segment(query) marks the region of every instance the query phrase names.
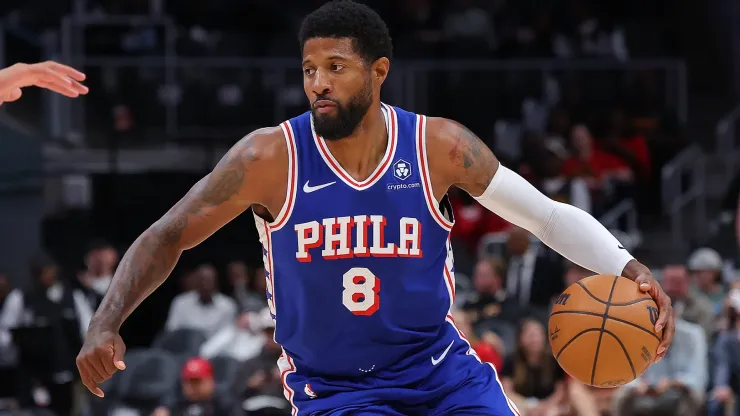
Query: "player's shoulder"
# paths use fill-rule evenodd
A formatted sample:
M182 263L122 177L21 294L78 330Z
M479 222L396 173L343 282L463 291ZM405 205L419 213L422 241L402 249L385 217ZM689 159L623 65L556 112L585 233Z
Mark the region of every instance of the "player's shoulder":
M422 114L411 112L398 107L392 106L391 108L397 113L400 118L414 118L424 122L425 132L425 138L427 150L438 149L441 147L452 146L459 140L461 133L468 131L463 125L453 120L441 117L432 117Z
M288 148L283 130L280 126L274 126L257 129L240 139L232 148L230 152L238 154L244 160L253 164L255 163L268 165L275 164L279 165L282 160L287 163L288 157Z
M452 185L474 184L478 187L484 184L483 189L489 184L492 173L496 170L497 162L495 157L485 143L469 129L460 123L450 119L435 117L429 117L426 124L426 142L425 146L432 183L434 187L440 187L445 190ZM478 188L464 188L469 192Z
M426 150L429 156L430 169L437 169L445 167L453 167L455 159L453 155L459 153L462 148L467 148L475 145L479 139L473 133L460 123L450 119L439 117L426 117Z
M454 146L461 138L465 139L467 134L471 132L465 126L453 120L441 117L426 117L426 128L427 146L430 146L431 144L445 146Z

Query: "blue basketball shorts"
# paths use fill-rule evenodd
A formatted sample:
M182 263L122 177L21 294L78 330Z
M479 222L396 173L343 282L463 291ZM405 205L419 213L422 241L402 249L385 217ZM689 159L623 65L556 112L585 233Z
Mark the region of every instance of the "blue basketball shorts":
M519 416L516 406L504 393L503 388L492 365L480 361L460 332L451 324L441 338L435 354L423 354L408 368L396 374L378 374L351 381L328 380L320 377L308 377L302 374L286 356L281 357L281 365L286 396L291 403L294 415L303 416L449 416L454 415ZM441 362L434 363L434 356L440 357L447 345L452 345Z

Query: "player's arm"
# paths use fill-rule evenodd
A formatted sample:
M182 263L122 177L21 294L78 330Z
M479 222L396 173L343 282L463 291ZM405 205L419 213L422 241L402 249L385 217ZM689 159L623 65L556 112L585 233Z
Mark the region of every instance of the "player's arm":
M660 315L655 330L665 329L663 342L659 348L658 359L663 356L673 337L674 323L670 299L652 277L649 269L635 260L610 232L588 213L570 205L557 202L544 195L518 174L501 165L487 146L472 132L457 122L441 118L429 118L427 124L427 146L432 184L438 200L453 185L466 191L485 207L510 222L528 230L551 248L575 263L600 274L622 275L638 282L642 290L649 292L660 308Z
M91 328L103 327L117 330L134 309L142 301L168 277L182 252L197 245L247 209L254 203L264 203L264 183L269 180L270 172L275 170L276 153L285 148L280 128L260 130L244 138L228 151L211 173L195 184L188 193L134 242L122 259L107 293L91 324Z
M91 321L84 345L77 360L83 383L95 394L103 395L97 386L116 371L124 369L123 356L124 346L118 335L120 327L133 310L168 277L183 251L196 246L255 203L270 207L280 207L286 193L266 191L284 189L287 175L287 148L280 128L269 128L256 131L242 139L225 155L212 172L195 184L188 193L134 242L121 260L106 295Z

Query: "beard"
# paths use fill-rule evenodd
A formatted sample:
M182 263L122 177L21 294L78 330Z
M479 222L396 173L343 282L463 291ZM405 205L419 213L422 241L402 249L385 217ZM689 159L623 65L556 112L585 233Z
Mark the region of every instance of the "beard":
M321 114L312 108L312 117L316 134L324 138L325 140L334 141L350 136L356 129L368 111L372 103L372 85L368 80L360 91L349 99L348 103L345 105L338 101L319 96L316 100L328 100L336 103L336 113L332 115L328 114Z

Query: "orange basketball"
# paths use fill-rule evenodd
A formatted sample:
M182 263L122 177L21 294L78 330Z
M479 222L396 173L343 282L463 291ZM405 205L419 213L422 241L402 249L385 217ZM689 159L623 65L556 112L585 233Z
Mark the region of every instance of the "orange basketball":
M662 333L656 333L654 328L658 315L657 305L648 294L641 292L635 282L626 278L610 275L596 275L584 279L570 286L557 298L549 319L548 333L553 353L560 366L570 375L585 384L605 388L615 387L628 383L642 374L655 359L657 348L662 339Z

